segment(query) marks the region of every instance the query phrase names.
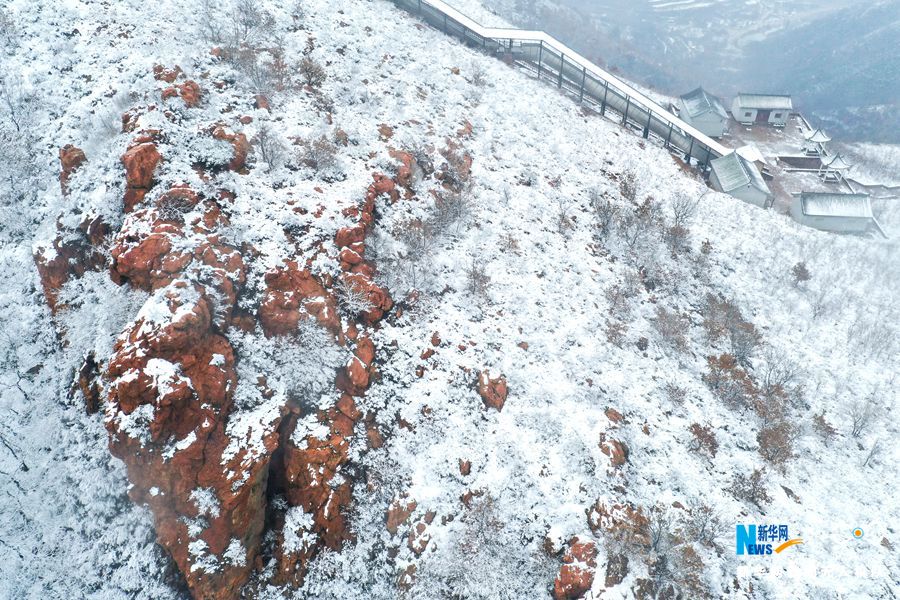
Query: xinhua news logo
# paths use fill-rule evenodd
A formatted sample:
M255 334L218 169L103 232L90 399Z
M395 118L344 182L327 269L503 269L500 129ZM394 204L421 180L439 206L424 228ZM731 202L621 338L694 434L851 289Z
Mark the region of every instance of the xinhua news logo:
M774 525L758 524L747 525L740 524L736 525L736 555L752 555L757 556L777 554L792 546L804 543L801 538L790 538L788 526L783 524Z

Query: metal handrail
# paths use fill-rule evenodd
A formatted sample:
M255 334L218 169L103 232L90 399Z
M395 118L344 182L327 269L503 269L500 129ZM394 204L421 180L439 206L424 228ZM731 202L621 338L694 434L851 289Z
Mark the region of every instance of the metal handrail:
M563 87L564 80L571 85L581 101L585 99L588 74L598 85L602 84L603 98L590 98L601 106L601 115L609 108L623 114L623 123L631 122L642 128L643 137L647 138L651 132L663 139L666 147L673 146L685 152L688 160L695 158L702 164L708 164L710 160L728 154L733 151L679 118L627 83L604 70L545 32L506 28L484 27L442 0L393 0L396 4L418 14L428 22L428 9L440 16L438 23L431 23L446 33L456 35L471 43L478 39L482 47L487 48L489 43L497 51L510 51L525 45L537 45L537 60L538 78L545 72L555 75L557 87ZM607 101L610 91L626 104L624 111L611 106ZM559 70L544 61L544 55L551 53L558 54ZM569 65L581 71L573 74L580 79L580 83L564 75ZM462 30L453 32L450 24L458 25Z

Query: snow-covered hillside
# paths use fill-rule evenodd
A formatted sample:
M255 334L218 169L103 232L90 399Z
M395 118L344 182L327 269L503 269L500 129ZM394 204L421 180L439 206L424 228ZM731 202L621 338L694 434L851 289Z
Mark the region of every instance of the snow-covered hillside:
M268 2L12 0L3 6L2 200L0 386L0 598L578 598L892 598L898 594L898 433L896 420L900 271L897 241L830 236L716 193L666 152L502 62L460 45L383 0ZM782 524L804 543L772 556L735 556L737 524ZM84 152L86 163L69 149L63 195L58 150L70 144ZM101 411L84 414L92 396Z

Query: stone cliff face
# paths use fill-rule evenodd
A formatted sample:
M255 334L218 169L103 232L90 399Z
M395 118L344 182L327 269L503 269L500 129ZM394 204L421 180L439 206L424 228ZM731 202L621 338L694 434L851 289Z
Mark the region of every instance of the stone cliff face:
M368 332L393 307L389 294L374 282L375 266L365 258L365 237L375 218L375 205L381 195L396 201L396 181L376 173L361 205L343 212L354 224L338 230L334 238L336 277L314 273L308 257L286 256L283 264L265 273L262 292L246 291L248 251L226 242L232 193L224 191L210 198L182 184L162 188L157 171L167 161L160 149L163 133L140 128L140 113L154 108L132 110L123 117L123 130L134 135L120 162L124 168L123 225L114 233L100 220L88 220L76 231L61 231L52 245L36 251L35 258L48 303L56 310L59 290L69 280L87 272L107 270L114 282L151 293L149 300L118 337L111 357L89 357L77 381L91 412L103 404L111 452L125 463L130 483L129 497L153 511L159 543L169 552L195 598L236 599L254 571L268 561L274 565L273 583L299 585L309 561L321 547L336 549L352 538L345 517L351 498L351 481L342 475L356 424L363 418L354 400L365 393L375 372L375 349ZM295 336L302 321L315 321L346 354L346 364L335 372L331 407L309 410L287 399L252 448L228 427L234 411L240 357L227 336L232 329L278 337ZM180 98L188 111L200 103L205 94L193 80L180 83L181 69L157 69L156 79L172 85L162 92L162 100ZM249 146L246 136L221 126L198 133L231 144L234 156L223 168L239 173L245 170ZM368 300L369 309L342 320L334 288L338 278ZM69 145L60 151L62 189L88 157ZM295 436L298 419L311 416L321 425L314 435ZM253 383L266 395L265 372ZM274 546L262 544L267 528L273 532Z

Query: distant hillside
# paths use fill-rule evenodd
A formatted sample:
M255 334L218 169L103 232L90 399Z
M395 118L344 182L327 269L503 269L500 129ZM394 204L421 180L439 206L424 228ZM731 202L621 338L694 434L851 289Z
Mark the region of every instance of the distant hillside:
M825 122L836 135L879 142L900 142L900 54L896 51L900 38L900 4L893 1L870 5L866 3L831 14L799 28L781 32L747 48L747 71L751 81L770 81L773 88L791 91L798 96L800 105ZM784 54L783 48L790 48L790 60L777 71L768 67Z

